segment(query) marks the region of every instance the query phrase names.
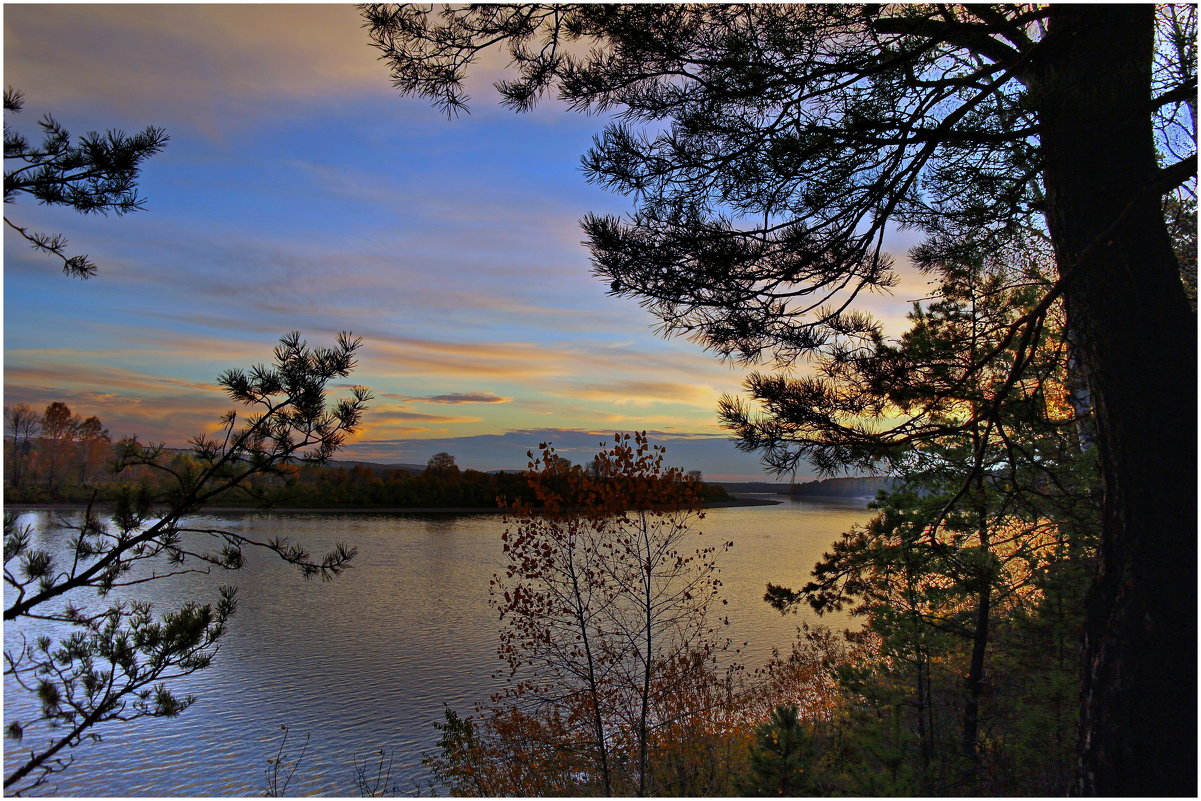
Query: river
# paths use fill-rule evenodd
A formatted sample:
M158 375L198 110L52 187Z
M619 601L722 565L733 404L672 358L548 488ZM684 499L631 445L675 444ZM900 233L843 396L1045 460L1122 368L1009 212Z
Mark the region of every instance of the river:
M225 513L194 517L190 522L236 530L259 540L286 535L320 553L342 540L359 548L354 568L331 582L308 580L267 554L248 552L244 570L219 576L187 575L128 589L128 597L146 598L160 608L214 598L219 583L239 586L239 607L213 666L172 684L199 699L176 720L147 719L100 728L104 740L74 748L75 764L37 792L50 796L256 796L265 792L267 760L276 756L283 726L289 727L288 752L294 757L308 737L304 759L288 787L288 795L356 795L354 759L374 761L381 750L392 758L391 780L401 793L432 794L420 756L435 745L444 703L464 713L498 688L497 619L487 600L488 580L501 569L501 516L434 514ZM786 500L778 505L712 509L699 525L698 546L732 540L735 545L720 557L731 639L747 643L740 660L752 669L766 661L773 647L788 649L799 624L813 616L781 616L762 601L766 581L797 586L839 533L871 516L861 501ZM39 541L63 544L66 536L52 525L59 512L23 511L19 523L33 525ZM30 717L34 702L5 677L4 722ZM6 774L30 747L41 747L45 736L27 732L24 743L5 742ZM33 621L4 627L6 649L42 625ZM839 626L844 619L820 621Z

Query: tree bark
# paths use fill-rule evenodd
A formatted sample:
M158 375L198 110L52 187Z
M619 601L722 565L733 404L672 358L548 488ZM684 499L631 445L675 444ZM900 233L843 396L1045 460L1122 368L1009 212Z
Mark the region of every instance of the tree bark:
M1068 323L1076 338L1095 404L1104 501L1099 568L1088 602L1084 655L1080 760L1077 791L1085 795L1195 796L1197 751L1196 320L1189 308L1162 213L1152 129L1148 114L1155 10L1151 5L1064 6L1053 6L1047 34L1029 71L1030 96L1039 116L1049 227L1065 289Z
M972 650L968 674L966 678L967 694L963 717L963 743L964 753L970 763L973 783L979 779L979 720L980 700L983 693L985 661L990 631L991 598L994 581L991 571L978 576L979 585L977 592L975 615L975 624L972 636ZM990 551L987 513L981 508L978 512L978 533L982 555L987 556ZM979 473L976 479L978 493L983 494L983 474ZM988 570L987 565L981 565L982 572Z

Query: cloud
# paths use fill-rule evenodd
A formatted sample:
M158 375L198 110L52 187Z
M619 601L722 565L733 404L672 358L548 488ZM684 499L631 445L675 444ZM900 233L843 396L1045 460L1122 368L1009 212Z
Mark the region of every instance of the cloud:
M451 123L425 99L403 100L392 87L387 66L379 60L379 51L371 46L360 16L354 6L318 3L266 4L18 3L5 6L5 72L8 83L25 91L32 109L89 108L114 121L104 125L130 125L129 119L200 130L215 141L231 141L231 129L272 122L307 104L322 103L328 109L365 98L378 101L376 113L402 125ZM493 47L476 58L465 84L473 97L473 122L513 116L497 105L491 85L507 73L507 54ZM532 116L544 121L562 120L562 104L549 97Z
M455 393L439 395L422 398L415 398L411 400L445 404L457 404L480 403L490 404L511 402L512 399L486 392L472 392L470 393Z
M84 243L102 269L101 280L88 286L93 295L107 292L126 309L163 327L181 318L217 331L283 331L304 319L303 329L333 331L349 327L373 340L396 336L433 339L429 333L471 330L475 336L503 339L515 332L539 338L576 339L604 331L646 330L647 319L642 311L605 298L601 287L587 277L582 251L574 255L582 264L560 262L555 268L500 264L506 247L481 236L468 248L493 257L465 264L464 249L471 236L455 235L455 249L431 240L429 254L416 254L404 242L404 234L382 227L376 236L332 230L241 230L234 220L211 221L200 228L178 217L175 209L154 207L145 214L111 221L120 227L92 226L89 220L72 216L50 222L37 206L21 209L31 224L62 231L74 242ZM7 267L31 282L53 266L21 252ZM420 227L411 221L392 227L401 231ZM548 253L536 257L542 265L555 261ZM526 239L540 239L533 231Z
M683 404L712 409L721 393L706 385L675 382L617 379L608 381L569 384L567 392L572 397L615 404L621 406L629 405L642 406L657 404Z
M294 4L290 5L14 4L5 8L5 79L25 91L31 108L56 107L71 103L109 107L121 117L159 123L186 123L215 132L232 118L270 118L281 100L311 101L367 92L393 96L385 71L368 45L357 13L352 6Z
M547 378L560 372L559 360L553 350L529 342L478 343L404 337L381 338L365 332L370 343L363 356L364 371L392 378L419 375L447 378L453 377L479 379L482 375L497 380L528 381Z
M384 426L396 423L412 423L416 422L432 424L437 423L451 423L478 422L481 418L471 417L457 417L426 414L401 410L379 409L372 409L370 413L369 424L373 426Z
M194 382L168 376L159 376L140 371L105 365L88 366L84 353L57 352L53 353L24 351L17 354L6 352L5 387L24 386L58 387L67 390L84 387L93 392L110 392L113 397L130 397L137 393L152 395L170 390L185 391L189 394L206 393L219 398L220 390L215 382Z

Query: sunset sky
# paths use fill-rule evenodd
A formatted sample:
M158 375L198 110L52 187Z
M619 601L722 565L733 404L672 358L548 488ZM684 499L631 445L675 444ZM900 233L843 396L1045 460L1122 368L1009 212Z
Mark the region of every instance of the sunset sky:
M4 13L4 83L25 93L25 110L5 122L37 141L36 120L49 111L73 133L159 124L172 136L165 151L147 162L140 185L147 209L124 217L82 217L67 209L37 207L26 198L6 207L6 216L35 230L64 233L71 253L87 253L100 267L99 277L85 282L65 277L57 264L6 229L4 270L5 404L65 401L77 414L99 416L112 433L178 446L212 426L227 405L213 378L222 370L267 361L278 336L294 328L319 345L348 329L366 340L353 382L371 387L375 395L362 432L339 458L423 464L436 451L450 451L462 467L523 468L526 450L550 439L568 457L582 462L614 431L649 430L668 450L669 461L714 479L753 480L764 477L756 456L738 453L715 421L718 396L739 391L744 370L722 364L690 342L657 337L653 318L633 301L612 298L592 275L577 220L587 212L622 213L630 201L586 184L577 163L604 120L566 112L551 102L524 116L499 108L489 85L498 72L485 62L471 79L472 114L451 121L423 100L398 96L350 5L5 5ZM862 305L894 318L922 295L923 279L910 277L892 297L871 297ZM911 240L893 242L898 258Z

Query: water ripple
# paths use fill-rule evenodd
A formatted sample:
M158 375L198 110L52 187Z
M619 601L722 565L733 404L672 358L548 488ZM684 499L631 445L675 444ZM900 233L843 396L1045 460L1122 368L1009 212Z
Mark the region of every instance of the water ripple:
M308 544L316 554L342 540L360 547L354 569L332 582L308 581L262 554L249 554L245 570L221 577L185 576L169 582L130 588L162 608L215 595L214 585L234 582L239 588L239 609L213 667L178 682L178 691L194 693L200 699L177 720L146 720L102 729L103 741L76 749L76 763L42 794L88 796L254 796L265 791L267 760L276 757L284 727L288 727L287 755L294 760L308 735L305 758L288 789L289 795L352 795L356 793L354 758L374 766L380 750L393 756L392 782L403 792L429 793L430 774L420 765L421 755L435 746L444 704L465 712L497 690L496 615L488 606L487 583L501 563L499 516L287 515L245 514L197 519L207 525L234 527L257 539L283 535ZM765 660L773 646L787 647L800 619L776 615L761 602L765 582L787 583L801 579L837 534L868 516L863 509L836 503L712 510L702 524L707 540L732 539L737 544L721 560L733 639L751 641L741 660L753 666ZM5 719L29 717L33 700L5 680ZM43 742L30 732L22 746L5 748L5 765L10 771L28 749ZM49 514L35 511L22 516L48 539ZM29 625L5 627L6 648Z

